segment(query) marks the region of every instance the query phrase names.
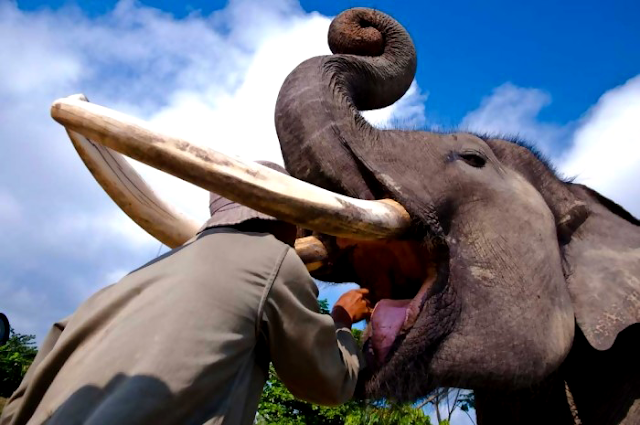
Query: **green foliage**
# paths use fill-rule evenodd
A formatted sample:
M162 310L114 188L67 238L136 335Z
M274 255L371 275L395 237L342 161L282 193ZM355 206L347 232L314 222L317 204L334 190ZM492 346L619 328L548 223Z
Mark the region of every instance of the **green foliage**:
M409 404L382 403L357 400L353 400L336 407L324 407L302 401L295 398L278 378L272 366L270 366L270 377L265 386L259 406L256 424L299 425L409 425L431 425L429 416L424 413L422 409L418 409Z
M333 408L319 406L296 399L286 388L277 376L272 366L270 368L270 377L264 388L258 411L258 418L256 422L260 424L299 425L305 424L322 425L337 425L345 423L343 419L352 410L357 407L357 402L349 402L341 406Z
M410 404L403 403L399 404L375 405L369 404L353 410L345 417L344 424L350 425L431 425L430 417L424 413L422 409L416 408Z
M329 303L328 305L328 300L324 299L318 301L319 305L320 312L324 314L330 314Z
M11 336L5 345L0 346L0 397L9 397L17 388L35 357L37 353L37 349L35 345L35 335L24 335L16 333L11 328Z

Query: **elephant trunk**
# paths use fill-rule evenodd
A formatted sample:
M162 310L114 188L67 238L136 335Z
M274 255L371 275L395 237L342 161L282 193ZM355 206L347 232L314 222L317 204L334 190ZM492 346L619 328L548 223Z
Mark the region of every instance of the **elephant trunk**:
M405 29L392 18L380 12L363 8L355 8L341 13L331 24L327 40L334 55L312 58L300 64L286 79L280 91L276 106L275 117L276 128L286 166L293 176L334 191L363 199L372 199L378 197L372 177L353 152L366 150L377 143L379 131L367 123L357 111L381 108L393 104L407 91L415 75L417 60L413 43Z

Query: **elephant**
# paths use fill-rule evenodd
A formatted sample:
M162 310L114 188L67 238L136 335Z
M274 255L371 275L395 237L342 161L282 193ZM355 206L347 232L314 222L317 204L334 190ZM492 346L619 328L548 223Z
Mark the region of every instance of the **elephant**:
M337 193L362 200L393 199L403 206L411 217L410 229L394 241L368 241L317 234L329 249L329 261L312 273L319 279L334 282L355 282L370 289L376 305L365 335L365 352L369 360L362 387L366 397L417 400L441 385L475 390L478 424L640 424L640 346L637 342L640 332L640 221L619 205L590 188L561 177L536 149L522 141L460 131L442 132L374 128L359 113L393 104L407 91L415 75L417 60L414 45L407 31L391 17L379 11L355 7L340 14L330 24L328 40L332 55L311 58L298 65L283 82L275 108L276 129L287 170L296 178Z

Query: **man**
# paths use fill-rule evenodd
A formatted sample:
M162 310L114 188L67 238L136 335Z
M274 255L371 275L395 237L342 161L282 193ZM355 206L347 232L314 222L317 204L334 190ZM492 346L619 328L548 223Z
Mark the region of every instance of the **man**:
M370 308L365 289L350 291L338 299L331 316L319 314L316 286L292 248L297 228L211 193L211 218L193 240L134 271L117 283L101 290L80 306L72 316L54 325L22 383L5 408L0 425L46 424L252 424L271 360L283 382L295 396L318 404L338 405L352 398L361 364L359 349L350 332L351 324L369 316ZM283 172L276 164L262 163Z

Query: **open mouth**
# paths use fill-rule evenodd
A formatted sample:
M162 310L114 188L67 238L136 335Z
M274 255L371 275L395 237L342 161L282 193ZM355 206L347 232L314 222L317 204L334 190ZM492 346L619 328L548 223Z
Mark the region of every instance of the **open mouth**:
M347 245L351 252L351 260L359 280L360 286L369 289L371 302L374 306L368 325L363 335L364 343L363 349L369 365L376 369L382 367L398 349L416 322L426 301L441 286L439 280L447 280L447 273L442 270L448 266L448 256L439 250L429 248L418 242L412 241L382 241L380 242L354 242Z
M416 281L405 289L417 290L413 296L408 298L386 298L374 300L375 304L368 326L365 332L365 344L364 349L369 361L373 360L373 365L379 367L386 363L402 342L415 323L424 304L437 278L436 267L430 267L431 272L421 284ZM409 295L405 292L404 297Z

